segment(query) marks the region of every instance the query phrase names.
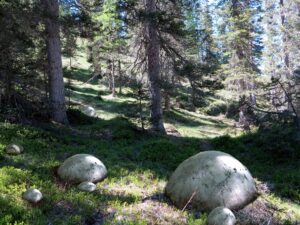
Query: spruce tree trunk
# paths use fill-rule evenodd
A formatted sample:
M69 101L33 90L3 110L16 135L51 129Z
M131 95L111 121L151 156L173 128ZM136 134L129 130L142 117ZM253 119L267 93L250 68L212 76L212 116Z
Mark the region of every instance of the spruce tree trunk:
M112 61L112 71L111 76L112 74L111 78L112 86L112 96L115 97L116 96L115 87L115 71L114 58Z
M41 0L44 8L46 35L46 43L48 63L49 90L49 92L51 116L54 121L59 123L68 124L68 122L65 105L65 93L63 76L62 65L61 50L61 46L59 32L59 20L58 22L59 14L59 7L58 0Z
M281 23L283 32L282 37L283 50L282 50L284 65L284 78L287 82L289 84L292 77L290 65L290 58L288 46L289 41L290 41L288 37L289 36L288 33L287 29L288 29L286 22L285 2L284 0L280 0L279 4L280 4L281 9L280 11ZM292 102L288 101L287 97L285 95L285 101L287 101L287 110L292 111ZM290 89L289 92L293 92L295 90Z
M165 105L165 111L169 112L171 109L171 101L170 96L168 92L166 92L164 93Z
M123 78L121 70L121 62L122 61L118 60L118 67L119 81L119 94L122 94Z
M108 87L110 92L112 92L112 65L111 60L108 60L107 62L107 66L106 73L108 77Z
M284 0L280 0L281 14L281 24L283 28L283 52L284 64L287 70L287 78L291 78L288 76L290 76L289 72L290 64L288 48L288 35L286 29L287 29L286 24L286 20Z
M296 101L296 106L298 117L299 131L300 129L300 97L298 97ZM300 23L300 2L296 2L298 3L296 5L297 9L298 14L297 12L298 17L296 18L298 18L297 21L298 22ZM297 83L296 84L296 96L300 96L300 82L299 82ZM298 32L300 31L300 27L298 27Z
M146 50L148 66L148 77L150 82L151 104L150 111L151 109L151 117L152 129L159 132L165 133L165 129L163 123L162 111L161 100L160 77L160 46L157 28L154 17L156 12L156 0L146 0L146 11L148 14L148 18L146 26L147 30L147 46Z
M12 74L7 71L3 71L3 73L5 81L5 90L4 94L5 98L5 103L6 103L8 107L10 107L12 103L13 88L12 79L13 81L12 77Z

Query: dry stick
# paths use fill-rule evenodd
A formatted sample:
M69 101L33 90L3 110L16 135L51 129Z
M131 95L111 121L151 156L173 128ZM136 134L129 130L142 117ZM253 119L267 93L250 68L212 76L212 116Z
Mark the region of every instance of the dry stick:
M194 191L192 195L182 210L182 212L183 212L191 201L194 197L196 193L196 191Z
M82 84L86 84L95 79L100 75L96 73L95 75L94 75L89 79L87 81L82 83Z
M272 221L272 217L271 217L268 222L267 225L270 225Z

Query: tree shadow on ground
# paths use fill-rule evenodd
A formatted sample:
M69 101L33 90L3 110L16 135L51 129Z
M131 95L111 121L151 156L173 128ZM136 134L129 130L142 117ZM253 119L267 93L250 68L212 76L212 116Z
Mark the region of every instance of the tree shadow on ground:
M73 68L72 70L68 69L69 68L64 68L64 77L68 79L75 80L79 82L80 82L84 83L90 79L93 75L90 70L86 69ZM97 84L97 79L94 80L89 83L93 84Z
M82 87L72 86L68 87L66 84L66 88L68 88L72 90L74 92L76 92L84 95L95 96L99 96L99 91L95 89L86 87Z
M224 128L228 127L228 125L219 120L208 118L209 117L205 118L196 117L192 115L185 115L182 111L173 108L172 110L164 113L164 117L166 122L176 124L181 124L188 127L193 127L208 126L212 126L218 128Z

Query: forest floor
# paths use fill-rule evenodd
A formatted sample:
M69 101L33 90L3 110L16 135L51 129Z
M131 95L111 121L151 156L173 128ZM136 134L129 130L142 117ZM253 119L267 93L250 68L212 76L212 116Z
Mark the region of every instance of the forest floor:
M91 76L89 68L78 60L75 68L66 72L70 80L69 85L72 108L69 112L71 127L55 125L39 124L35 127L16 125L5 123L0 123L0 224L28 225L32 224L65 225L92 224L124 224L128 225L151 224L205 224L206 214L191 210L183 211L174 207L163 193L168 177L183 160L203 150L220 150L231 154L248 167L256 181L261 196L246 208L235 213L240 224L300 224L300 177L299 134L291 128L282 129L279 127L261 131L257 129L245 133L233 127L233 121L220 116L214 117L181 109L173 109L165 115L169 135L160 135L141 131L136 100L132 91L128 88L114 98L108 93L104 86L95 81L84 84ZM74 186L63 186L55 177L55 170L67 157L78 153L87 153L98 157L108 167L108 177L97 185L97 190L92 193L81 192ZM22 194L28 187L36 187L42 191L44 198L40 203L33 205L22 200ZM25 150L23 154L15 156L5 155L5 146L13 142L22 144ZM75 109L80 105L90 105L96 109L98 118L92 118L85 116Z

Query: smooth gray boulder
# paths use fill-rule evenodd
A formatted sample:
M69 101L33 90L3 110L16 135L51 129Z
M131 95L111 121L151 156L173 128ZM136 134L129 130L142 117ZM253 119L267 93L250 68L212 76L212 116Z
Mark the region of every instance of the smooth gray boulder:
M96 115L96 111L93 107L89 106L82 106L81 111L86 115L91 117L95 117Z
M17 155L22 153L24 149L23 148L21 145L15 144L11 144L7 146L6 149L6 153L9 154Z
M208 225L235 225L236 221L235 215L233 213L230 209L223 207L217 207L209 214L206 223Z
M37 189L31 188L29 189L25 192L24 192L22 196L23 198L24 199L32 203L36 203L40 201L41 199L42 201L43 196L41 192Z
M100 160L93 156L88 154L77 154L65 160L62 165L58 168L58 173L59 177L65 181L69 182L78 183L84 182L86 181L95 183L96 182L103 180L107 175L107 170L105 166Z
M209 211L217 207L222 206L232 209L238 209L242 208L257 198L257 192L254 180L247 168L236 159L230 155L226 153L218 151L205 151L189 158L180 164L170 178L165 189L165 192L177 207L182 208L190 201L192 207L202 211Z
M88 181L84 182L83 182L78 185L78 189L82 191L88 192L92 192L96 190L96 185L94 183L90 182L86 182Z

